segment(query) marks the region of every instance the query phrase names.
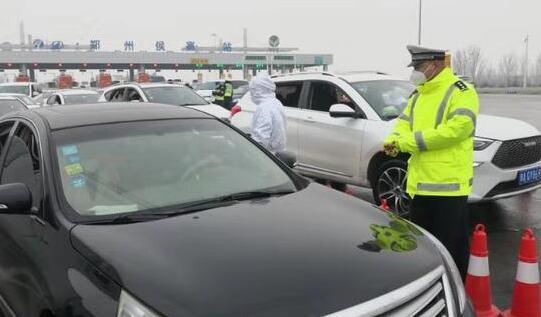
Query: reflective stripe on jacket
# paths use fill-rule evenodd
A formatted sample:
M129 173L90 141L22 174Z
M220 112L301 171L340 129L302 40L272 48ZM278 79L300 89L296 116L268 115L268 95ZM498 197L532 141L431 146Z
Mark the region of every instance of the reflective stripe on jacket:
M229 98L233 96L234 89L233 88L232 84L226 82L225 87L224 97Z

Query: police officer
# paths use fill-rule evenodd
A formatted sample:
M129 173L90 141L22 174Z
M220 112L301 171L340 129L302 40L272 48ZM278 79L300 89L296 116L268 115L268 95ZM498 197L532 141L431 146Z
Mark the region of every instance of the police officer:
M412 221L425 228L439 239L451 253L463 277L466 275L468 260L468 221L467 198L470 193L473 179L473 138L479 106L477 93L472 86L456 77L450 68L445 65L445 51L414 46L407 46L413 60L409 66L413 68L411 80L417 87L411 96L405 109L398 119L393 132L388 136L384 143L384 150L387 155L395 156L400 152L409 153L407 191L413 199L411 207L411 217Z
M221 106L224 106L225 92L225 83L221 83L213 91L212 93L214 97L215 98L214 103Z
M227 80L225 81L224 100L224 107L229 110L231 109L232 98L233 96L234 90L231 81Z

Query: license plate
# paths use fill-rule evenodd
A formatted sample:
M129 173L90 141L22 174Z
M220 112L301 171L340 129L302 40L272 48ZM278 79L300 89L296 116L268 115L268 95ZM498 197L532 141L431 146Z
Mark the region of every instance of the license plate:
M535 168L524 170L518 172L518 185L521 186L541 181L541 167L536 167L538 168Z

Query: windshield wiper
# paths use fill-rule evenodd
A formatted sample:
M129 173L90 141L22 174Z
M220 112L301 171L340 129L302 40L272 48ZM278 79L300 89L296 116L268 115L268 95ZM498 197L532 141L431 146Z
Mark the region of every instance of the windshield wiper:
M186 103L184 104L179 104L179 106L200 106L207 105L209 104L193 103Z
M84 224L125 224L149 221L165 218L178 215L187 214L210 209L229 206L236 204L238 201L249 200L259 198L265 198L273 196L279 196L293 193L294 191L289 190L285 191L255 191L238 193L187 203L172 206L168 206L150 209L143 212L136 212L129 214L124 214L113 218L101 219L93 221L84 222Z

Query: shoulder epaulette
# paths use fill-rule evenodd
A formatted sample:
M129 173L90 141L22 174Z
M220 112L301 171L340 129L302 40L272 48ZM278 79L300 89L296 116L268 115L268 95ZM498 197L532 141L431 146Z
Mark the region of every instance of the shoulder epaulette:
M465 91L469 89L467 85L461 80L458 81L453 84L461 91Z

